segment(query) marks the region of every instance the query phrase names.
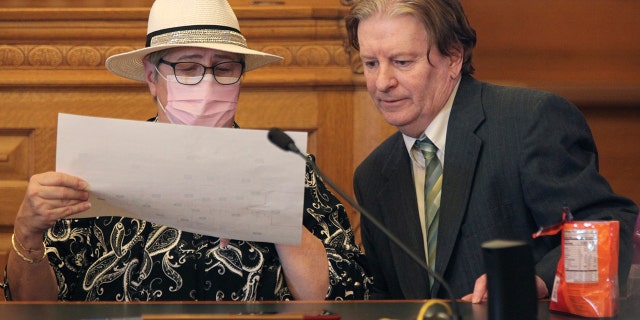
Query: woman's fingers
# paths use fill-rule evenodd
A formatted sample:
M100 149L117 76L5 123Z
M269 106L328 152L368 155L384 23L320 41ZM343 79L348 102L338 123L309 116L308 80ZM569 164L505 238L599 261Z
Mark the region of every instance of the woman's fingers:
M27 187L25 198L16 218L16 226L20 227L24 232L37 234L43 232L52 226L57 220L69 217L74 214L88 210L90 208L88 186L87 182L79 178L62 173L54 172L46 172L48 173L39 174L32 176Z

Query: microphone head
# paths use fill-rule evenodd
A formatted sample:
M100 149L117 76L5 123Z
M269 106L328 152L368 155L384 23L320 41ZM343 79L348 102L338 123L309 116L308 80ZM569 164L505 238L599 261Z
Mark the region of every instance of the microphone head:
M268 139L274 144L284 150L287 151L299 152L292 138L280 129L278 128L271 128L268 132Z

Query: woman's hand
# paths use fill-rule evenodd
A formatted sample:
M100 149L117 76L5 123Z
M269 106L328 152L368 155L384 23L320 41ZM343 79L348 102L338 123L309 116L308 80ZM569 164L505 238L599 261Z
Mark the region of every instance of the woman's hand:
M43 233L55 224L57 220L66 218L74 214L88 210L91 206L89 200L89 186L87 182L79 178L62 173L54 172L48 172L32 176L27 187L25 197L17 214L14 226L15 237L26 247L30 245L41 245Z
M14 250L10 251L7 267L7 277L10 284L11 295L14 300L56 300L58 291L57 283L53 270L46 258L46 252L43 243L43 234L59 220L89 209L91 205L89 201L88 183L80 178L57 172L48 172L32 176L28 184L26 194L17 214L14 225Z

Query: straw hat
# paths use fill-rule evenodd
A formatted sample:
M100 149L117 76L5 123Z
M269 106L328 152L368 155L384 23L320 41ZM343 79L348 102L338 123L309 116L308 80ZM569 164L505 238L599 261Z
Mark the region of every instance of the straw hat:
M249 49L245 39L240 32L238 21L229 3L225 0L156 0L151 8L148 21L147 38L145 48L111 56L106 61L106 68L114 74L127 78L144 82L145 78L142 60L148 54L165 49L180 47L194 47L207 48L241 54L245 59L245 70L249 71L273 62L282 61L282 57L254 50Z

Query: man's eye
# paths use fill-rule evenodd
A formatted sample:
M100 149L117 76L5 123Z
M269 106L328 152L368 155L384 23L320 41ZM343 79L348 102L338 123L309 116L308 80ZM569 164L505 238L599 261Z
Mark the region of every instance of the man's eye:
M377 61L365 61L364 64L366 67L371 68L377 66Z

